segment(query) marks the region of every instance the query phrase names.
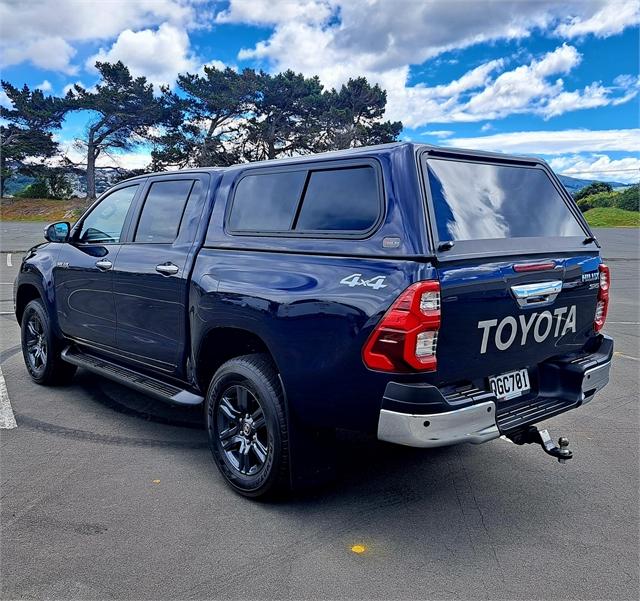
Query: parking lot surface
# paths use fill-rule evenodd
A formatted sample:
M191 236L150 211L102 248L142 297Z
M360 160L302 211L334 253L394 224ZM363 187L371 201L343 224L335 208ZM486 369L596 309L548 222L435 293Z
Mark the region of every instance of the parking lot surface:
M70 386L43 389L30 381L20 355L19 329L12 314L11 290L21 256L0 254L0 310L1 366L17 428L0 430L1 506L1 598L96 599L541 599L637 599L639 591L639 384L638 229L597 232L612 270L612 305L605 330L617 341L611 383L592 403L547 422L551 434L568 436L576 458L562 466L535 446L519 447L501 439L485 444L423 450L396 447L350 433L340 433L338 474L334 485L281 502L256 503L231 493L213 466L197 411L166 406L81 370ZM3 250L21 250L4 244Z

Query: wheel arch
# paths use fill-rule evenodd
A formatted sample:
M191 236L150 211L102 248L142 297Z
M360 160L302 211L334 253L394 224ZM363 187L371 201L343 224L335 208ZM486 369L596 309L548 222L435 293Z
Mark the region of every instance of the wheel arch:
M261 353L267 355L273 364L276 372L280 374L275 357L262 337L252 331L235 327L216 327L209 330L202 338L198 346L194 359L196 380L201 390L206 391L213 375L222 364L229 360L246 354Z
M16 295L15 312L18 323L22 323L22 317L27 304L33 300L38 299L45 303L44 297L40 289L34 283L23 283L17 288Z

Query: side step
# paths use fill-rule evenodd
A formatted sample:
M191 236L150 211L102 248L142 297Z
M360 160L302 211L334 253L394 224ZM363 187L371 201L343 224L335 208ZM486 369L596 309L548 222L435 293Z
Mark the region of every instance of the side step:
M87 369L145 394L166 402L185 405L198 405L203 403L204 398L189 391L140 373L129 368L124 367L97 356L81 351L74 347L68 346L61 353L62 359L71 364Z

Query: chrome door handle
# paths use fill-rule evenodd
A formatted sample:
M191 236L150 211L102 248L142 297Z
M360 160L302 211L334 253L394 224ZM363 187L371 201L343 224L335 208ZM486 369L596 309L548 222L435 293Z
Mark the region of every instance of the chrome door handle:
M164 275L174 275L178 273L179 267L173 264L169 263L164 263L166 264L161 264L156 266L156 271Z
M100 260L95 263L96 267L102 271L106 271L111 269L113 265L111 261L107 260Z
M556 280L547 282L521 285L510 287L520 307L537 306L549 304L553 302L561 291L563 286L563 281Z

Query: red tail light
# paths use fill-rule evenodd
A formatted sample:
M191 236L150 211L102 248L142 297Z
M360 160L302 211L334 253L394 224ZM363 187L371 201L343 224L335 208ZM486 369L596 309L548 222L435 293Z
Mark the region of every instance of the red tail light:
M594 329L597 333L603 328L608 312L610 280L610 269L604 264L600 264L599 269L600 281L594 320Z
M370 336L363 350L363 359L366 366L375 370L399 372L418 371L435 371L437 364L436 358L437 338L440 325L440 283L435 280L415 283L405 290L392 305Z

